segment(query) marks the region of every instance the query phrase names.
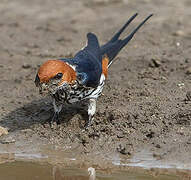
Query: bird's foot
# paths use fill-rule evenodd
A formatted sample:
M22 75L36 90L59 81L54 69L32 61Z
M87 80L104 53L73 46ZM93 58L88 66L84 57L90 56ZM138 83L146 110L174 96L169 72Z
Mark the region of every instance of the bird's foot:
M89 116L89 117L85 124L85 127L84 128L86 129L92 125L93 124L93 120L94 116L90 115Z
M50 121L49 120L50 127L52 127L55 121L56 125L59 125L60 124L59 113L58 112L54 112L54 114Z

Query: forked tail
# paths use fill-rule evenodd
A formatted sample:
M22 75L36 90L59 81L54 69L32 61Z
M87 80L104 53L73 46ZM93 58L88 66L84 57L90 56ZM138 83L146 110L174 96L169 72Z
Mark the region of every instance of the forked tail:
M107 56L109 59L108 68L112 63L114 58L115 58L122 48L126 46L128 42L132 39L134 35L143 25L153 14L151 14L135 28L126 38L122 40L120 39L119 38L121 34L126 28L133 20L138 14L137 13L133 15L116 34L112 37L110 41L108 41L105 45L101 46L101 54L102 56L107 55Z

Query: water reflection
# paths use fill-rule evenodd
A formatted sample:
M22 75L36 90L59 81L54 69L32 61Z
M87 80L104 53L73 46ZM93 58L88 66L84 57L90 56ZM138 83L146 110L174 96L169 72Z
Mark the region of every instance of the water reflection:
M49 164L41 163L25 162L21 162L16 161L12 162L9 162L1 164L0 165L0 180L139 180L179 180L180 178L181 177L177 176L177 172L170 175L161 170L161 172L155 173L148 172L148 170L135 169L130 171L131 170L121 171L114 171L111 173L107 173L102 171L96 170L96 179L92 175L92 179L91 178L89 172L88 174L88 168L86 169L81 169L67 168L63 166L53 166ZM91 169L90 167L89 171L92 173L93 168Z
M69 169L65 169L63 172L63 168L56 166L54 166L53 169L53 174L52 172L53 178L53 180L94 180L96 179L91 179L86 175L84 174L86 173L82 174L81 174L79 170Z

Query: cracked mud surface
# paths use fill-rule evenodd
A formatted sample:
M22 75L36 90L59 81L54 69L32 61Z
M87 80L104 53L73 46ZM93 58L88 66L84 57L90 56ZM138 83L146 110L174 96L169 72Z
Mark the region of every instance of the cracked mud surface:
M93 158L98 165L104 164L97 159L107 158L111 154L117 154L123 159L128 159L142 149L148 149L156 159L187 163L191 162L191 85L191 31L190 26L191 10L191 4L189 0L176 0L158 1L144 0L124 1L120 0L116 1L84 1L72 2L68 0L47 1L43 0L33 1L13 1L3 0L0 5L0 54L1 58L0 63L0 90L1 94L0 107L1 118L0 125L8 129L9 134L1 137L1 147L7 143L13 144L22 151L22 142L27 142L36 148L42 145L53 145L62 151L75 152L75 156ZM62 113L62 122L60 126L49 127L47 121L51 116L53 109L49 98L40 96L34 84L34 79L38 68L45 60L71 56L84 46L86 41L86 33L93 32L97 34L101 44L107 41L125 22L136 11L139 15L123 35L129 32L150 13L154 13L154 15L135 36L135 37L119 55L117 60L110 69L103 94L98 101L94 124L84 132L82 127L87 114L77 106L65 107Z

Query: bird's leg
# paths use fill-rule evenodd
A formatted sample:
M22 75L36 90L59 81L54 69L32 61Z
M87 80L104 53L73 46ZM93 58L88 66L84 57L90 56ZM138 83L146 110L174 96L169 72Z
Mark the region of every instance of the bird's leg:
M54 113L53 117L52 118L50 123L56 122L58 126L59 123L60 125L59 114L62 108L62 106L60 103L58 106L55 99L53 99Z
M57 122L55 123L60 124L59 115L59 113L58 112L54 112L53 116L50 123Z
M90 99L89 98L88 109L88 121L86 123L85 127L87 127L91 125L92 123L93 118L96 110L96 99L92 99L94 98Z

